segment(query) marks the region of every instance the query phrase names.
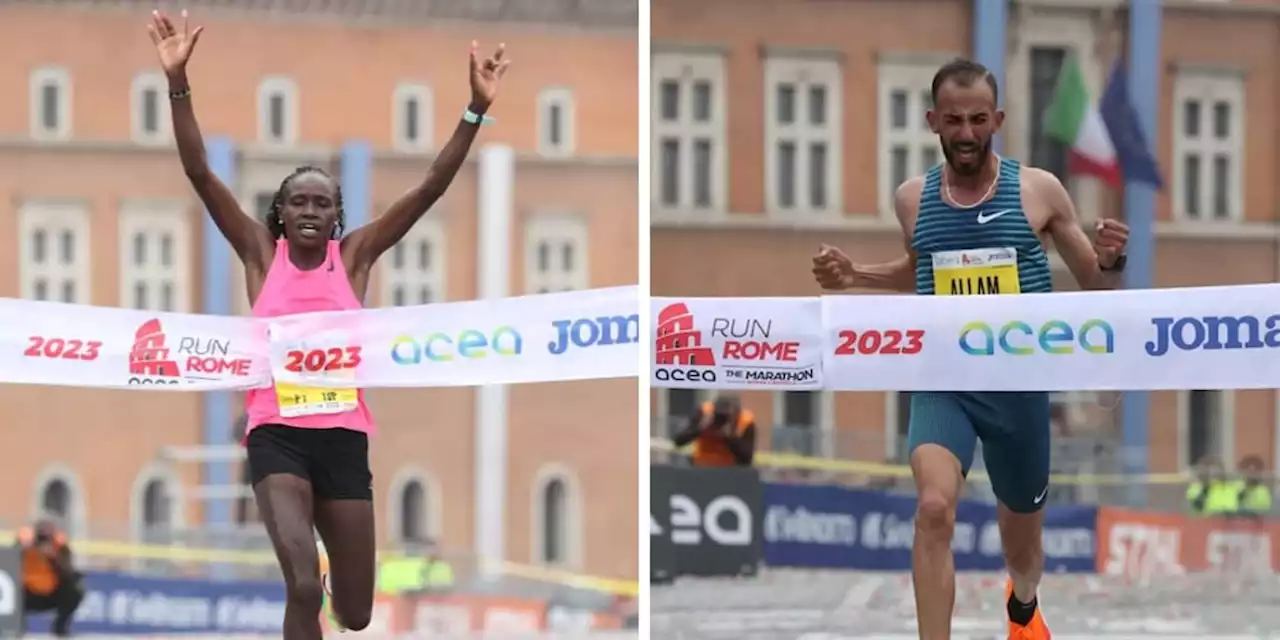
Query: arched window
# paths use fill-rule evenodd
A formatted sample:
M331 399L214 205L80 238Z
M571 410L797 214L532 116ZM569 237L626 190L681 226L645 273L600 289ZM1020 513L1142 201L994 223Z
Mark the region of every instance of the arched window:
M416 479L411 479L403 487L400 494L400 507L401 515L399 536L401 540L412 541L424 540L427 536L427 497L422 482Z
M72 490L66 481L61 478L53 478L44 485L41 498L41 509L44 513L66 521L73 515L71 510Z
M80 479L71 468L59 463L54 463L41 471L33 484L30 501L31 519L46 518L54 518L72 536L81 535L83 526L87 519L86 497Z
M581 522L582 518L582 497L576 475L570 468L552 462L540 469L533 484L532 553L535 562L574 568L581 562L582 552Z
M162 540L168 537L172 524L169 488L163 480L156 478L147 482L144 489L142 522L143 528L143 537L148 540Z

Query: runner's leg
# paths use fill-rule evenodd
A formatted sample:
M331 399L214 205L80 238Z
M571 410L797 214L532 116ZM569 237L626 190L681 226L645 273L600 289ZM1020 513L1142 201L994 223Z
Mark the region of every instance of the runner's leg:
M976 449L976 431L953 393L912 393L908 443L918 498L912 554L912 570L920 640L949 640L955 600L955 570L951 546L959 494Z
M374 594L376 543L373 504L372 500L356 499L318 500L315 512L316 525L328 552L333 611L341 624L349 630L358 631L368 626L371 616Z
M267 476L255 484L254 491L260 515L270 537L284 577L287 597L283 633L284 640L319 640L322 636L319 617L322 599L317 548L315 543L313 521L313 496L310 480L294 475L278 473Z

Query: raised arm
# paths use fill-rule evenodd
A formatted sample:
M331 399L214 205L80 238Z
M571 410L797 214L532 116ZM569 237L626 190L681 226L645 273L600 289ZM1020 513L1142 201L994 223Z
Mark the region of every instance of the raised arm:
M1118 263L1128 240L1128 226L1116 220L1100 220L1097 225L1097 238L1092 242L1081 227L1076 210L1065 188L1055 175L1041 169L1024 168L1026 183L1031 186L1036 197L1041 199L1049 206L1050 216L1046 228L1059 254L1082 290L1107 290L1119 288L1122 283L1121 267Z
M155 11L147 30L156 48L169 84L173 131L184 172L218 228L240 257L247 269L265 271L271 260L273 239L265 226L244 213L235 197L226 186L209 168L204 143L194 112L190 87L185 67L204 27L189 29L186 10L182 14L182 22L180 31L165 14Z
M480 126L479 122L472 123L461 119L452 136L431 165L422 181L392 204L385 213L368 224L347 235L342 244L343 259L355 271L367 270L386 251L395 245L434 204L445 192L458 172L470 149ZM478 116L484 116L497 93L498 82L511 62L504 58L504 45L500 45L492 57L480 61L477 51L477 43L472 41L470 55L471 100L467 110Z

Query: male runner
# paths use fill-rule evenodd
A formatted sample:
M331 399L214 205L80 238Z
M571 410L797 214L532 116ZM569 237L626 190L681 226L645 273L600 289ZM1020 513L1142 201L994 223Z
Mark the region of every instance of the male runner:
M1051 271L1041 238L1047 234L1083 290L1116 288L1125 260L1128 227L1112 219L1099 222L1093 244L1081 228L1066 190L1054 175L993 154L990 145L1003 120L994 77L980 64L958 59L939 69L932 82L933 109L926 114L931 130L939 136L946 163L902 184L895 193L895 211L906 238L906 255L887 264L855 265L841 250L825 246L813 260L813 273L824 289L874 288L915 292L920 295L1014 294L1052 291ZM984 458L999 505L998 520L1009 577L1006 589L1010 639L1048 640L1051 636L1037 605L1037 589L1043 570L1041 539L1044 497L1047 493L1050 449L1049 398L1046 392L913 392L909 428L910 461L918 494L913 555L913 576L920 639L948 640L956 590L951 545L958 495L975 453L976 442L982 440Z

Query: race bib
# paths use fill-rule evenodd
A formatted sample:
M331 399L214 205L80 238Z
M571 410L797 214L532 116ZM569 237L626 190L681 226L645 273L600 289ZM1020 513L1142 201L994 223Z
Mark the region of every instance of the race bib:
M336 380L355 380L355 368L361 363L361 348L357 346L312 346L298 342L284 352L283 369L293 376L331 381ZM312 387L278 381L283 375L276 375L275 387L280 414L284 417L337 414L355 410L359 404L358 391L354 388ZM347 341L338 336L327 336L321 343L342 344Z
M934 295L995 295L1020 293L1020 287L1016 248L997 248L941 252L933 253Z

